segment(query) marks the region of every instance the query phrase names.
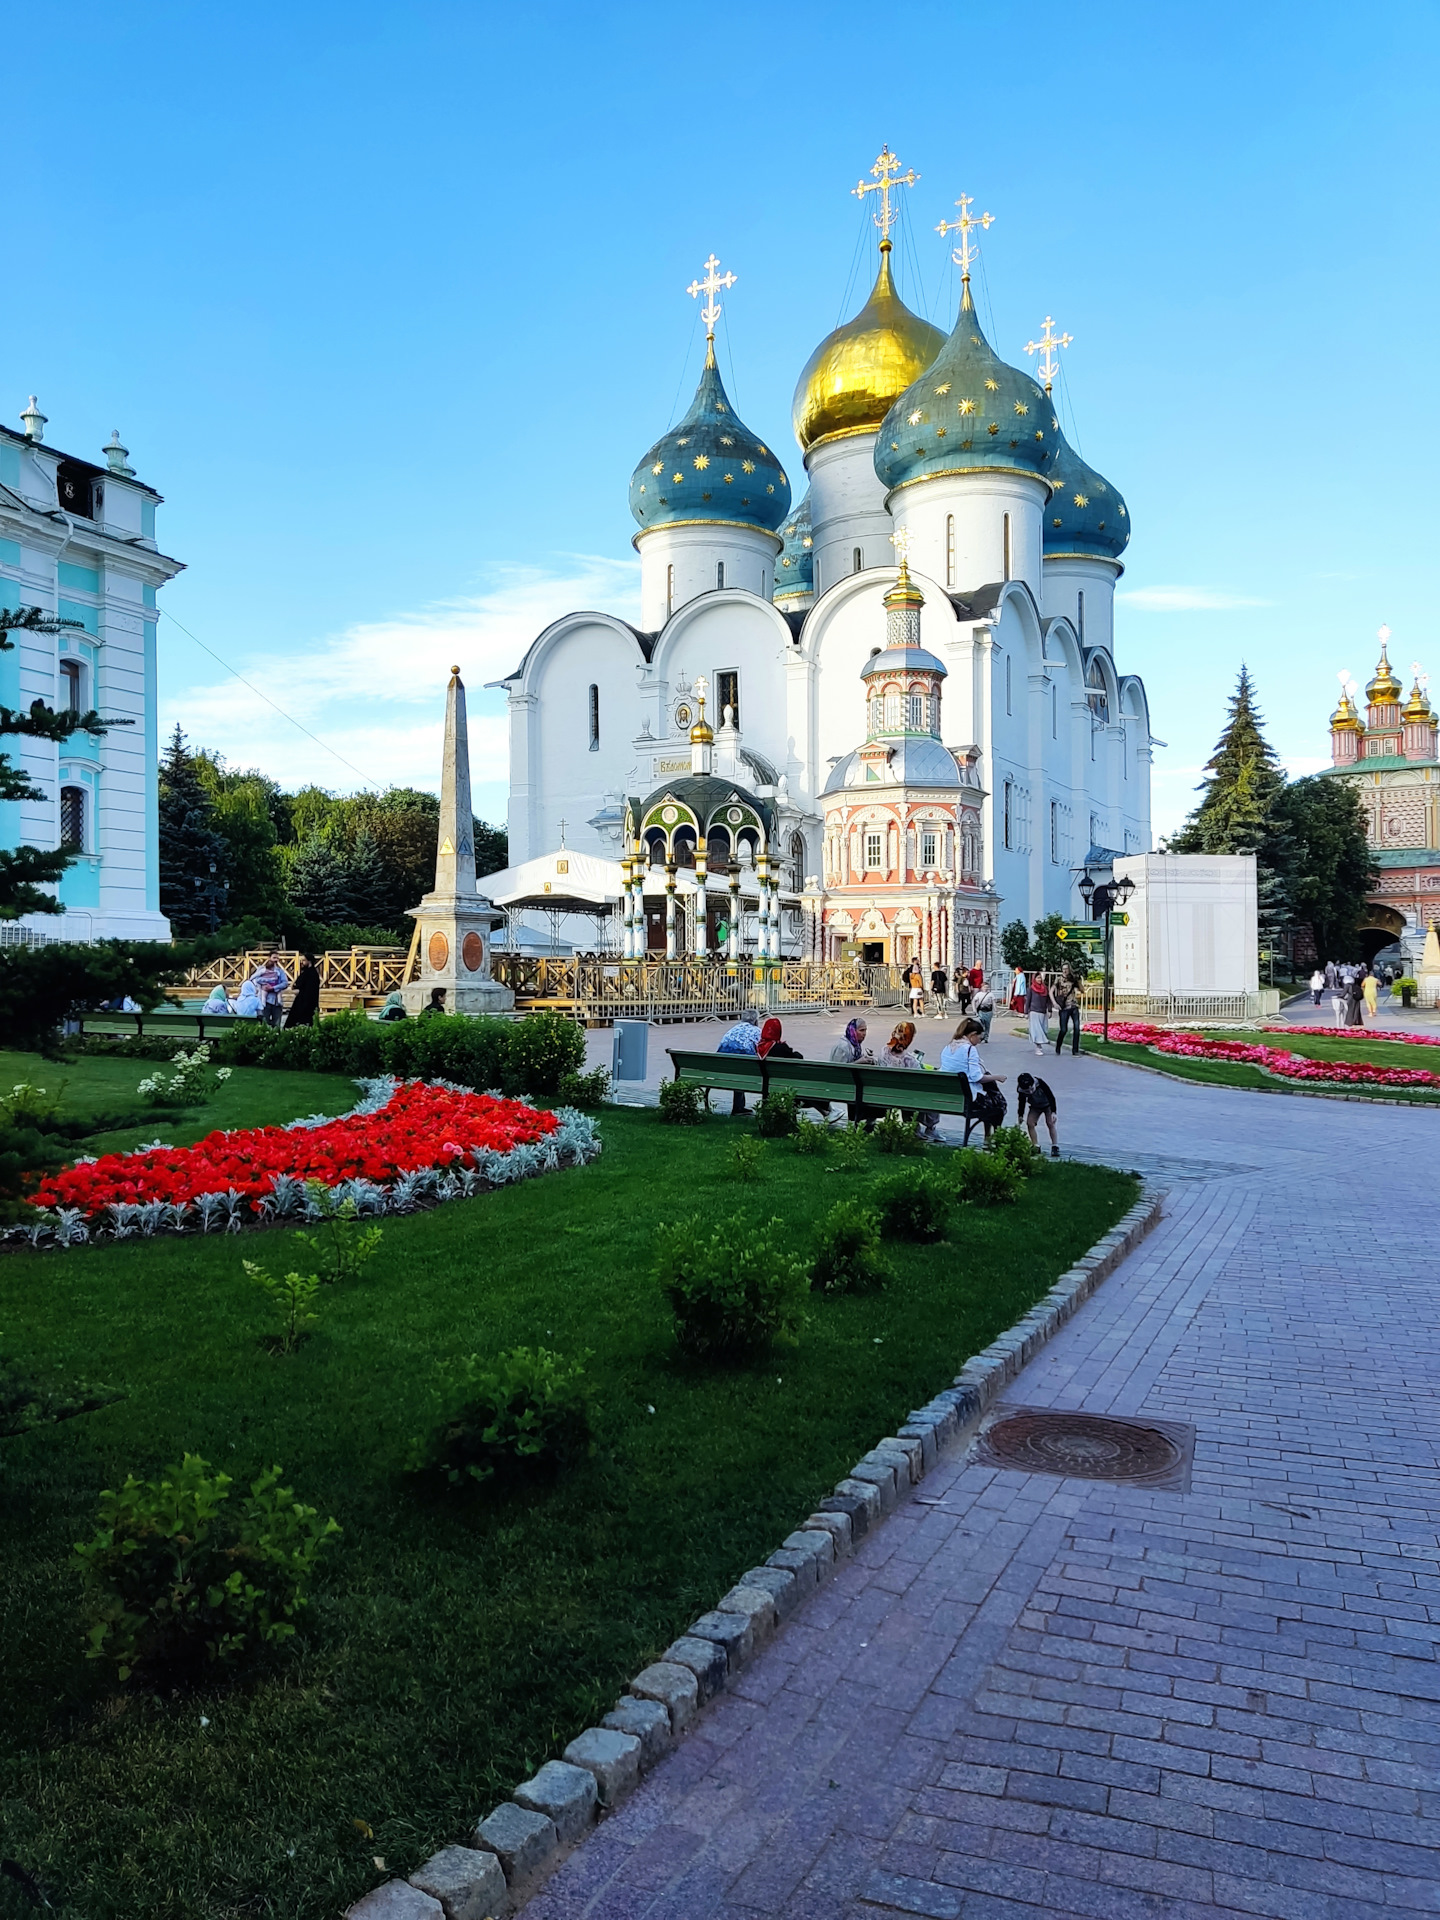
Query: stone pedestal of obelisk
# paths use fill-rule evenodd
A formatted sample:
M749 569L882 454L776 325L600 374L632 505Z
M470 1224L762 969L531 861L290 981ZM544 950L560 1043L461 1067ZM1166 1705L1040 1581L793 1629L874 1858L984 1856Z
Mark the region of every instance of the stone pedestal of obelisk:
M465 693L457 666L448 684L435 883L433 889L409 915L418 923L417 970L403 988L405 1008L413 1017L429 1005L434 988L444 987L447 1012L466 1014L500 1013L513 1008L514 994L490 976L490 934L504 919L477 890L475 866Z

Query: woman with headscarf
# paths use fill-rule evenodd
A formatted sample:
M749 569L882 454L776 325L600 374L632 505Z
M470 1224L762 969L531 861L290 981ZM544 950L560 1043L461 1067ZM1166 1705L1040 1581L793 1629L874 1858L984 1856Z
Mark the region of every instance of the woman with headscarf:
M778 1018L770 1017L765 1020L761 1029L760 1039L756 1050L759 1057L800 1059L805 1057L783 1040L781 1023Z
M867 1024L863 1017L857 1015L848 1022L843 1039L831 1050L831 1061L839 1064L873 1064L873 1055L866 1045Z
M922 1062L911 1050L916 1030L914 1023L907 1020L896 1024L880 1062L883 1066L918 1071L922 1069ZM917 1111L913 1116L918 1120L921 1137L932 1141L938 1138L939 1112ZM909 1118L912 1110L904 1110L904 1117Z
M402 1020L408 1017L402 991L397 988L388 995L377 1016L380 1021Z
M1364 1001L1360 970L1356 967L1348 975L1346 986L1346 1027L1364 1028L1363 1016L1361 1011Z
M228 1015L234 1013L235 1007L229 999L223 986L217 983L212 989L206 1001L199 1010L202 1015Z
M234 1009L236 1016L241 1019L258 1021L261 1017L261 1002L254 978L242 982Z
M294 994L284 1021L286 1029L314 1024L318 1012L321 980L320 972L313 954L305 954L296 977Z

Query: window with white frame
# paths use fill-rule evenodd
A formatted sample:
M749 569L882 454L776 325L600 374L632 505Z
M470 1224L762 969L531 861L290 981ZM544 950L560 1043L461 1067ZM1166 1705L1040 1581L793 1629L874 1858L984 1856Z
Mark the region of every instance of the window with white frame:
M921 868L925 870L935 870L939 865L939 838L938 829L932 824L926 824L921 831Z
M912 693L905 696L905 723L907 730L917 732L923 731L925 726L925 696L921 693Z
M1002 800L1002 844L1008 851L1014 844L1013 834L1015 822L1014 815L1014 788L1011 780L1007 778L1003 781Z
M953 587L956 583L955 516L951 514L946 516L946 586Z
M1049 808L1050 822L1050 862L1058 865L1060 856L1059 851L1060 830L1058 802L1052 799Z
M84 852L86 847L86 796L84 788L77 785L65 785L60 790L60 837L62 850L77 853Z
M864 862L866 871L877 872L882 870L882 833L877 829L868 829L864 835L865 858Z
M588 716L589 750L595 752L599 750L600 738L599 693L598 683L590 683L588 690Z
M1011 656L1007 653L1005 657L1005 691L1006 711L1007 715L1011 715L1013 711L1012 698L1012 679Z
M82 692L83 684L82 664L78 659L66 658L60 661L60 693L63 707L74 712L83 712Z

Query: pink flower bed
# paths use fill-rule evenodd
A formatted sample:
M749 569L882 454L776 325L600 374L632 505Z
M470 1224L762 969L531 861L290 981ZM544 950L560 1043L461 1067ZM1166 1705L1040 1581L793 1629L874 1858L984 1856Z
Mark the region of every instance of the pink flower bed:
M1440 1089L1440 1074L1425 1069L1389 1068L1360 1063L1314 1060L1282 1049L1214 1038L1194 1031L1165 1029L1143 1022L1111 1020L1108 1037L1121 1044L1144 1046L1165 1055L1251 1064L1286 1080L1319 1083ZM1336 1037L1333 1029L1291 1030L1316 1032L1328 1038ZM1095 1035L1103 1030L1092 1023L1085 1030Z
M1364 1030L1373 1038L1382 1039L1386 1042L1420 1046L1440 1047L1440 1036L1373 1028ZM1360 1030L1321 1025L1288 1025L1284 1026L1269 1026L1263 1030L1277 1033L1284 1032L1331 1039L1348 1037Z

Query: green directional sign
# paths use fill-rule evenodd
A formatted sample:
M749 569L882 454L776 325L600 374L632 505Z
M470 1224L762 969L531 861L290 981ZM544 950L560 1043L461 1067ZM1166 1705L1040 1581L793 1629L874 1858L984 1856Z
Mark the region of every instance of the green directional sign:
M1103 939L1103 931L1096 923L1067 923L1058 928L1058 938L1063 942L1072 943L1100 943Z
M1113 927L1117 926L1121 927L1129 925L1129 913L1118 911L1112 911L1109 916L1109 924Z

